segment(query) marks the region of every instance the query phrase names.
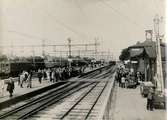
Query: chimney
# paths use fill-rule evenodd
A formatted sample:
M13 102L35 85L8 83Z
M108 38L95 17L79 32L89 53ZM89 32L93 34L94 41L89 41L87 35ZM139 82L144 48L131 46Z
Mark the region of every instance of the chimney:
M146 40L148 40L152 41L152 39L153 31L151 30L145 30L145 34Z

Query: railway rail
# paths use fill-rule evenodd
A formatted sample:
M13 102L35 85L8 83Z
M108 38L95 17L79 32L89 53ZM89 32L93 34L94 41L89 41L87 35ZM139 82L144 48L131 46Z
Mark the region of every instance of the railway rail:
M87 118L91 116L90 115L92 112L94 107L102 94L108 83L107 81L104 85L104 82L103 85L100 85L100 83L96 83L93 87L92 85L92 88L83 95L71 108L70 106L70 109L61 116L60 119L77 119L75 118L86 120L84 119L89 119ZM77 110L79 112L76 112L76 108Z
M70 116L74 112L76 108L80 109L80 114L83 113L82 118L85 119L89 118L92 114L94 112L92 112L95 106L103 92L106 87L108 83L109 82L102 82L96 81L89 82L78 81L74 82L69 82L57 88L53 89L46 93L38 97L35 97L28 102L24 104L6 112L2 114L0 114L0 119L12 120L29 119L34 119L37 113L44 110L50 106L59 104L63 102L63 100L73 95L76 95L78 92L83 91L82 95L78 95L80 96L79 99L69 108L65 110L69 110L65 112L60 116L59 114L59 119L64 119L68 118L71 119ZM83 77L83 78L93 78L98 78L98 76L101 77L105 75L105 77L110 76L109 73L113 72L113 68L109 68L107 67L100 70L98 70L91 73ZM83 106L84 106L85 102L85 100L87 104L86 111L79 108ZM82 77L80 78L81 80L82 78Z
M40 97L31 101L24 105L14 109L14 110L8 112L0 116L0 119L4 119L8 120L13 119L25 119L39 111L46 108L47 107L57 102L58 102L64 98L72 94L73 94L81 89L82 89L94 83L85 84L80 82L79 83L71 84L71 85L69 84L62 87L57 90L57 89L50 93L46 95Z
M105 70L111 69L111 66L105 66L105 67L98 69L97 69L94 71L90 73L80 77L78 78L93 78L98 75L102 73L102 71L107 71Z

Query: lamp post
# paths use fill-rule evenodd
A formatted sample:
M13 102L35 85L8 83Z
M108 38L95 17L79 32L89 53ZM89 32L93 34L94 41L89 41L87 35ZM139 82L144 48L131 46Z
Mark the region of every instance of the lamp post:
M157 68L156 73L157 87L157 91L159 91L163 93L164 91L164 83L162 69L162 65L161 52L160 39L159 28L159 24L161 20L158 15L156 15L153 21L154 23L154 29L156 41L156 56L157 54L156 61Z

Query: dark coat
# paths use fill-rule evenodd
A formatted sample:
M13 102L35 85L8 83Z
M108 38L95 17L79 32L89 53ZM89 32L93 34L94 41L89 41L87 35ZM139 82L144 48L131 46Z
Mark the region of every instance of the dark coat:
M43 76L42 72L38 72L38 78L42 78Z
M12 82L8 82L7 85L7 91L12 92L13 92L14 88L15 88L13 80Z

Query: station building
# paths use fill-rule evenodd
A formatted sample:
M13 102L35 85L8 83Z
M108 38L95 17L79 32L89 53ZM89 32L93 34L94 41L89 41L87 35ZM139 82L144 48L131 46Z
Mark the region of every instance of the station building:
M129 69L133 69L134 72L141 72L144 76L144 80L146 81L150 81L154 82L153 76L154 78L156 71L156 56L157 58L156 49L156 42L151 40L146 40L143 42L138 42L134 45L128 47L129 56L128 57L128 62L127 62ZM165 48L167 47L166 44L165 44L161 42L161 54L162 62L163 78L165 82L166 74L166 66L167 60L166 62Z

